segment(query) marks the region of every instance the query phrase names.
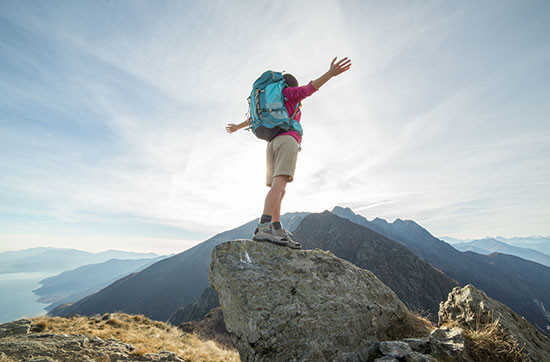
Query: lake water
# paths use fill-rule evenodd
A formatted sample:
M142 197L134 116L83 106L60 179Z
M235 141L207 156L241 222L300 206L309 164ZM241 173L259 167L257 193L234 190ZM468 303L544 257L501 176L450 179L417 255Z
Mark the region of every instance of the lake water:
M44 309L47 305L35 301L39 298L32 291L40 286L39 281L47 277L59 274L55 273L34 272L36 273L20 273L0 274L0 323L4 323L10 321L26 317L33 317L47 313Z

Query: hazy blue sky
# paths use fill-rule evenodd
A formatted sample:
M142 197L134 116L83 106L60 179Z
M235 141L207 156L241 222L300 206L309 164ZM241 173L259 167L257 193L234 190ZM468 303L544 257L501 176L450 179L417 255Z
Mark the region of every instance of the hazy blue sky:
M70 247L94 251L111 248L141 251L178 252L217 233L250 221L261 213L265 192L265 144L244 130L227 136L224 124L243 121L252 82L266 69L291 71L303 85L325 72L333 56L350 56L354 62L351 71L331 81L303 104L304 138L295 180L288 188L282 211L323 211L337 205L348 206L368 218L413 219L435 234L466 238L543 234L550 233L550 1L34 1L0 1L0 251L35 246Z

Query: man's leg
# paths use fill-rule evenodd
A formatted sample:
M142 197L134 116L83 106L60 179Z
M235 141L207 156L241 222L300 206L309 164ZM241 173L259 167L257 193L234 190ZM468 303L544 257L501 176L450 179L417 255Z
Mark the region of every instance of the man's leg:
M257 229L255 230L253 240L268 241L283 245L287 245L288 241L282 237L274 235L273 222L280 221L280 211L282 198L289 176L277 176L273 178L269 192L268 192L265 200L263 214Z
M272 217L272 224L273 226L272 233L281 244L294 249L301 249L300 243L292 239L289 234L282 226L280 222L280 216L282 201L285 193L285 189L286 185L290 178L289 176L278 176L273 179L273 184L280 190L279 194L280 196L273 212Z
M285 189L289 178L289 176L284 175L274 176L271 187L269 191L266 196L263 213L265 215L272 215L272 222L280 221L280 214L282 199L285 193Z
M257 239L255 235L255 240L263 240L268 239L269 241L295 249L301 249L301 244L291 239L287 231L280 226L280 211L283 197L284 197L286 185L290 177L285 175L273 177L271 188L266 197L262 218L268 215L272 216L272 222L269 226L269 231L262 229L264 228L261 223L258 227ZM272 235L267 235L268 231Z
M285 189L283 189L281 195L280 199L274 212L273 211L272 221L273 223L278 222L280 222L280 217L282 201L284 197L285 193Z

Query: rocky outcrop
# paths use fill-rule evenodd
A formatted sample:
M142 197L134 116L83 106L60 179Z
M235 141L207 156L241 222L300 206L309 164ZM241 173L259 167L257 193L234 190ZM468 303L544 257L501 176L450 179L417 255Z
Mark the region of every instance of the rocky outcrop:
M71 335L41 333L37 334L31 334L0 338L0 358L10 359L16 361L42 361L46 362L65 361L166 361L182 362L186 361L174 353L168 352L141 355L133 353L135 348L131 345L112 339L104 340L97 337L88 337L81 335Z
M119 341L111 338L106 340L96 337L89 337L81 335L54 334L48 333L30 333L33 325L31 320L23 319L0 325L0 361L42 361L46 362L67 361L186 361L172 352L163 352L152 354L138 354L134 346Z
M408 343L404 341L383 341L385 342L380 342L378 347L379 351L383 356L378 358L374 359L374 362L398 362L402 361L409 362L438 362L435 358L429 355L421 353L417 351Z
M466 340L463 329L458 327L452 327L452 328L444 326L445 327L438 328L432 331L430 335L430 352L441 360L447 361L468 362L474 362L472 358L469 355L466 346Z
M396 294L371 273L335 256L331 252L319 250L294 250L272 244L243 240L233 240L219 245L213 250L209 272L209 282L218 293L226 324L243 361L265 361L278 360L301 361L410 361L507 362L550 361L550 343L547 337L509 308L470 285L452 290L446 301L440 303L439 317L440 327L427 329L418 324L421 319L412 317Z
M32 324L32 321L27 319L18 320L2 324L0 324L0 338L25 334L29 333L30 328Z
M439 324L457 324L468 330L479 331L488 326L499 329L494 333L508 341L515 341L522 351L531 361L550 361L550 339L538 330L530 323L503 304L489 297L482 291L470 285L461 288L457 287L449 294L448 299L440 304L439 319Z
M336 257L330 252L319 250L294 250L268 243L261 243L248 240L235 240L216 246L212 253L209 274L210 285L218 292L227 328L232 334L243 361L293 360L298 361L356 361L367 360L377 348L379 340L394 339L396 330L403 330L409 313L397 296L372 273Z

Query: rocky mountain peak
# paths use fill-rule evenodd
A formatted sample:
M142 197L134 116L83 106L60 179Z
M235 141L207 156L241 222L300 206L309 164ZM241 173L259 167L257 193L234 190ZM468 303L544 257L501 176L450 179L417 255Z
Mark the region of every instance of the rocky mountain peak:
M408 310L392 290L385 285L371 272L335 256L331 252L320 250L294 250L269 243L263 243L246 240L234 240L216 246L212 253L209 274L210 285L218 292L227 328L232 334L242 360L310 360L322 361L347 360L352 361L367 360L378 345L379 340L389 339L418 328L418 334L426 333L426 327L412 324Z
M472 329L478 331L485 331L489 328L493 329L504 338L516 344L530 361L550 361L550 339L522 317L505 305L490 297L484 292L471 285L467 285L463 288L455 287L445 302L441 302L439 313L439 323L458 325L466 329Z

